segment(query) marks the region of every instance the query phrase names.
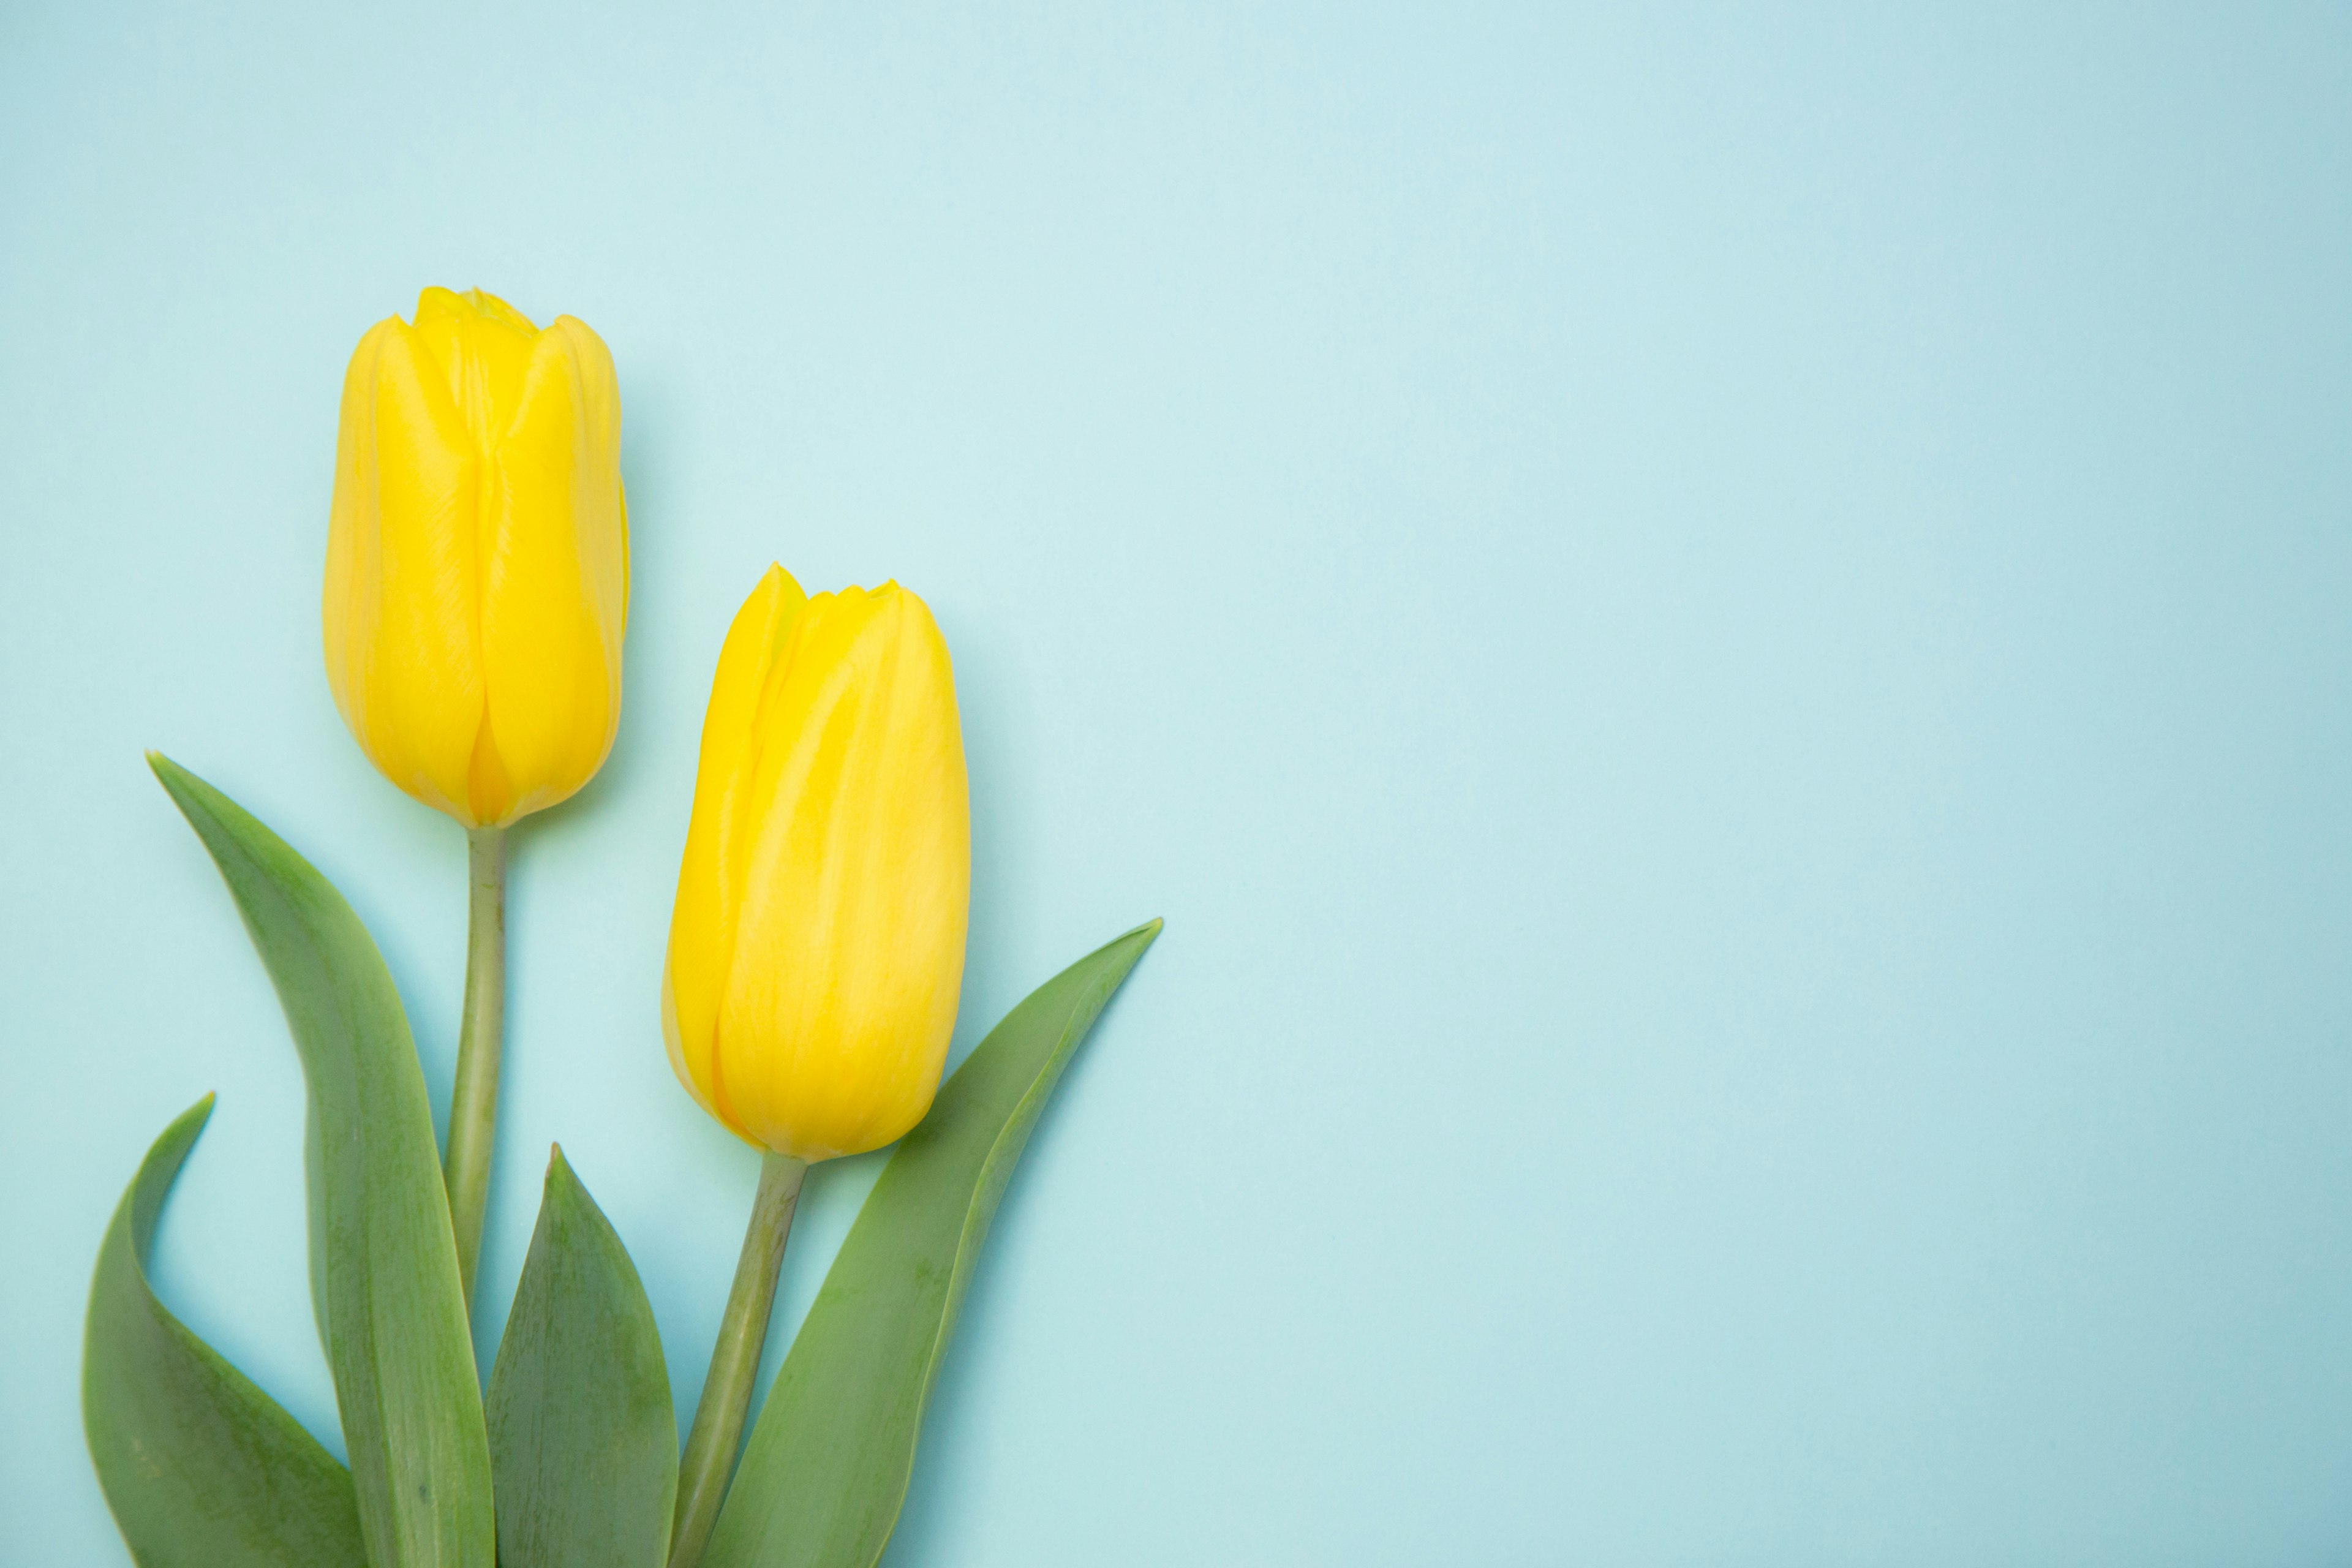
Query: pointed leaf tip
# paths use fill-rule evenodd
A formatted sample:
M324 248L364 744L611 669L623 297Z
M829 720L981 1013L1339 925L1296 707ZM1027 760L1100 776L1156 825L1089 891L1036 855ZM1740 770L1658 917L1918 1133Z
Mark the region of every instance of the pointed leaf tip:
M674 1411L653 1313L622 1242L560 1151L552 1145L541 1206L485 1401L494 1470L500 1568L573 1568L585 1563L627 1563L656 1568L667 1555L679 1458Z
M549 1160L543 1180L543 1195L563 1190L567 1194L584 1191L560 1146L560 1142L551 1142Z
M166 782L201 782L193 772L162 751L150 748L143 753L151 769L161 779Z
M208 1092L156 1138L114 1213L100 1252L88 1306L82 1375L84 1428L102 1489L132 1554L141 1563L314 1563L355 1568L364 1557L353 1487L346 1471L289 1415L178 1321L153 1294L142 1264L162 1205L215 1102Z

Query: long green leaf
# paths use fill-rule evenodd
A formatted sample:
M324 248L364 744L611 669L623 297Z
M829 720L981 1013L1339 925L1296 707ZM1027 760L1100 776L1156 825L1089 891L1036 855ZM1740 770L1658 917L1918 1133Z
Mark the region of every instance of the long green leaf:
M83 1363L83 1422L100 1484L135 1561L144 1568L358 1568L364 1560L355 1499L348 1473L289 1414L177 1320L153 1294L142 1268L163 1202L213 1109L209 1094L172 1123L152 1145L119 1205L101 1244L88 1310Z
M1075 1048L1161 927L1156 919L1088 955L1035 991L996 1027L942 1089L931 1111L897 1150L862 1209L782 1368L748 1446L703 1563L705 1568L871 1568L893 1530L908 1486L920 1424L972 1267L1011 1173L1044 1104Z
M493 1370L487 1407L497 1507L500 1568L659 1568L667 1557L679 1465L678 1436L655 1318L637 1275L619 1237L558 1150L551 1152L539 1218Z
M325 1335L369 1561L376 1568L491 1568L495 1547L486 1434L425 1088L396 989L372 939L343 898L298 854L220 792L159 754L150 763L218 866L278 992L305 1072L310 1114L311 1242L324 1253L313 1284L323 1284Z

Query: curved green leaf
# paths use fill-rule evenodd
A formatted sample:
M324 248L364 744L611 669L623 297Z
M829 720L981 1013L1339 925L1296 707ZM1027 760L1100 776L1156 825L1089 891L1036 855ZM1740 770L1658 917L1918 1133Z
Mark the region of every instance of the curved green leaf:
M310 1179L314 1290L323 1284L325 1335L369 1562L376 1568L491 1568L494 1555L490 1473L481 1406L425 1087L393 979L360 920L325 879L260 823L205 782L153 752L150 763L218 866L279 995L304 1069L311 1123L305 1162Z
M679 1463L678 1436L656 1321L639 1279L620 1239L558 1150L551 1151L540 1215L491 1377L487 1413L495 1488L500 1568L660 1568L667 1553Z
M1161 927L1155 919L1084 958L1031 994L990 1034L942 1089L929 1114L901 1143L864 1205L776 1379L738 1470L703 1563L705 1568L868 1568L879 1559L906 1497L921 1419L973 1265L1004 1188L1044 1104L1075 1048Z
M209 1094L173 1122L154 1142L118 1206L101 1245L87 1314L82 1381L85 1431L101 1486L135 1562L146 1568L361 1568L364 1556L354 1495L348 1473L289 1415L178 1321L152 1293L142 1268L163 1200L209 1116L214 1100Z

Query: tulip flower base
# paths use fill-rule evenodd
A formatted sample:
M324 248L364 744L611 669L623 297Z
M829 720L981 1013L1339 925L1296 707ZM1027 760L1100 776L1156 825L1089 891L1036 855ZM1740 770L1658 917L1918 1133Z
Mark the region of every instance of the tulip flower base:
M163 757L151 758L156 773L215 862L280 998L308 1087L307 1169L313 1298L342 1417L348 1467L177 1320L153 1293L142 1268L167 1193L210 1114L209 1095L163 1130L126 1189L100 1249L87 1318L83 1374L85 1428L101 1486L136 1562L148 1565L425 1568L548 1568L588 1563L677 1568L871 1567L882 1552L908 1487L924 1412L977 1257L1014 1166L1064 1067L1160 930L1156 920L1108 942L1040 986L976 1047L896 1149L838 1253L740 1455L728 1454L708 1536L682 1558L680 1463L667 1370L644 1288L621 1240L559 1149L551 1152L527 1258L484 1397L470 1349L459 1258L421 1068L390 972L352 909L307 861L226 796Z

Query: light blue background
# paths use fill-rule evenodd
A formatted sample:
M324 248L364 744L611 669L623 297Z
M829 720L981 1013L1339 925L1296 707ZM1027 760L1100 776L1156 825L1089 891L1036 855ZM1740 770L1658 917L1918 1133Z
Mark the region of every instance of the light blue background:
M604 776L520 837L510 1063L482 1300L502 1317L557 1137L635 1252L690 1412L756 1167L672 1082L655 995L708 676L728 616L772 558L815 587L898 576L929 596L956 648L977 816L973 936L958 1049L1064 962L1150 914L1170 924L1045 1119L970 1299L891 1564L2309 1563L2352 1552L2352 16L2340 7L1591 11L1238 6L331 8L44 4L0 20L0 994L3 998L0 1559L29 1564L123 1562L78 1433L79 1310L102 1224L147 1141L206 1089L221 1104L165 1223L158 1277L187 1320L331 1440L334 1410L304 1296L296 1059L222 887L140 760L161 746L270 820L346 889L387 952L445 1101L461 978L462 838L377 779L340 727L320 674L316 610L340 374L360 331L442 282L591 321L619 363L637 567L624 725ZM877 1165L824 1169L787 1267L782 1342Z

